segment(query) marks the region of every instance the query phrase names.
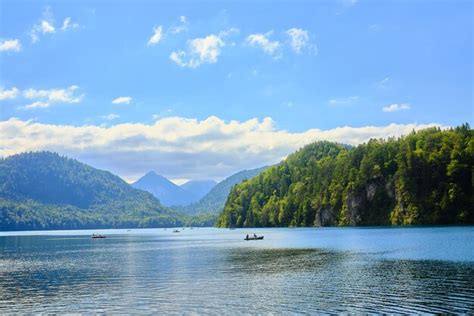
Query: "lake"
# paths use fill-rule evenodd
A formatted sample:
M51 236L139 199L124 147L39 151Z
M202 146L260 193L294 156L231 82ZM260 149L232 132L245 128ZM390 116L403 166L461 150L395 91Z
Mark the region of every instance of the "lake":
M69 313L92 312L121 313L205 313L214 314L261 313L265 314L334 312L439 313L474 313L474 227L432 227L428 228L355 228L283 229L243 229L187 228L179 233L173 233L171 229L98 230L90 231L0 232L0 313ZM255 233L266 236L263 241L244 241L245 234ZM90 239L92 233L106 234L106 239Z

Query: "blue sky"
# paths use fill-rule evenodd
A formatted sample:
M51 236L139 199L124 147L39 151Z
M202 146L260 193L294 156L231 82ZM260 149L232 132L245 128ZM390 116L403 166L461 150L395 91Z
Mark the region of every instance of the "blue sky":
M471 1L224 1L218 2L204 1L18 1L0 0L0 128L4 133L0 154L4 156L26 150L55 150L117 173L129 180L152 168L174 179L207 178L220 179L239 169L276 162L301 145L322 138L356 144L369 138L397 135L416 127L434 124L453 126L473 121L473 5ZM117 147L124 156L140 151L136 169L107 156L106 151ZM105 140L100 144L75 146L86 141L92 132L102 134ZM195 166L197 157L212 162L206 175ZM230 150L220 141L231 136L241 147ZM57 137L69 133L68 140L55 139L51 144L44 140L53 137L50 128L57 130ZM252 147L249 139L239 138L242 133L257 140L258 146ZM109 134L131 129L129 138ZM345 135L334 136L340 127L351 127ZM188 129L186 136L171 133L176 128ZM230 157L214 152L219 149L233 153ZM354 139L349 136L358 132L364 135ZM179 146L191 146L188 151L178 150ZM178 161L172 167L168 159Z

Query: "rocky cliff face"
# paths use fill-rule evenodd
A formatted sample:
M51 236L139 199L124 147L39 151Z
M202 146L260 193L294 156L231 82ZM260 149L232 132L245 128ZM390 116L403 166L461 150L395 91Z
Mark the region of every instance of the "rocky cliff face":
M329 208L321 208L317 210L314 225L315 226L319 227L324 226L332 226L336 222L335 213L331 207L327 207Z
M340 209L335 209L331 207L321 208L316 211L314 226L329 226L346 225L351 226L370 225L376 220L380 220L381 217L388 225L390 220L390 214L394 208L395 203L399 204L399 208L403 211L403 204L397 198L392 182L376 181L368 183L363 189L355 192L351 191L347 193L345 200L345 205ZM377 212L368 215L364 210L368 208L377 210ZM392 203L387 204L387 198ZM380 203L383 199L384 203Z

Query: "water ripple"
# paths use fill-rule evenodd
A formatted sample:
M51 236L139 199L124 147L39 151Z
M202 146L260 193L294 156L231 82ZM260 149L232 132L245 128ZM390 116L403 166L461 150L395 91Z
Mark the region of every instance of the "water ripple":
M153 234L129 236L123 235L100 241L91 241L88 236L63 238L47 236L0 237L0 313L112 313L221 314L231 312L235 314L262 313L266 314L365 313L474 313L474 262L392 259L384 251L332 250L313 247L307 248L275 247L275 242L249 244L228 235L212 237L196 234L179 238Z

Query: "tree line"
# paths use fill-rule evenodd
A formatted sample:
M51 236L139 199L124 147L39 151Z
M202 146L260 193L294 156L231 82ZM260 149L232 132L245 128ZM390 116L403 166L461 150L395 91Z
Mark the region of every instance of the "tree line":
M217 223L218 227L255 227L312 226L402 225L474 224L473 178L474 170L474 142L472 128L467 124L446 130L431 128L413 132L400 138L374 139L355 147L324 141L314 143L304 147L279 164L269 168L255 177L233 187Z

